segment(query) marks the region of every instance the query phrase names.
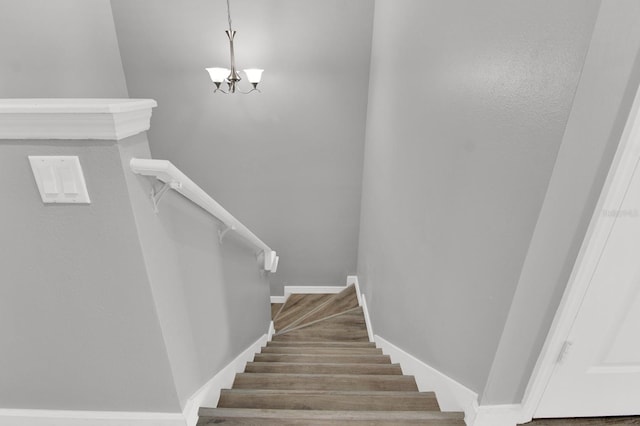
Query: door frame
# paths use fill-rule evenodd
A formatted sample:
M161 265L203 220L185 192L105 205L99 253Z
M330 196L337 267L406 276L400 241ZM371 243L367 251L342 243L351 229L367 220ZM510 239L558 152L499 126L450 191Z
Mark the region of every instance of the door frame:
M530 379L521 404L522 421L526 422L532 420L554 371L561 351L566 350L564 346L589 287L590 282L617 218L621 205L636 169L640 172L640 88L638 88L618 146L597 204L562 298L541 352Z

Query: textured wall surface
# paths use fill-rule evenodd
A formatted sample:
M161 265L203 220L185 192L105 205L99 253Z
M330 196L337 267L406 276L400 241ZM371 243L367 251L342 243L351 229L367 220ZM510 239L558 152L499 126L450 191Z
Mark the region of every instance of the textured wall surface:
M82 410L178 411L180 407L150 289L117 148L113 142L79 141L4 141L0 142L0 176L5 184L0 214L0 337L2 344L0 359L0 407ZM0 1L0 97L128 97L110 7L108 0L12 1ZM88 205L43 205L26 155L79 155L92 203Z
M71 410L176 411L180 409L143 259L117 147L114 143L89 141L0 141L0 175L5 186L0 214L0 337L2 344L0 359L0 407ZM42 203L28 160L26 155L79 155L92 204L60 205Z
M126 162L131 155L150 156L145 134L121 142L73 141L0 141L0 176L5 184L0 222L0 407L69 410L180 412L187 398L251 343L267 331L269 315L269 281L260 273L252 250L228 236L223 247L217 242L216 223L211 217L173 192L164 197L161 214L154 215L149 199L150 180L132 175ZM15 1L0 1L0 97L128 97L110 5L108 0ZM92 203L88 205L42 205L26 155L79 155Z
M602 2L589 51L550 183L525 262L488 382L482 397L482 404L500 404L520 401L566 286L589 223L594 214L594 210L621 135L640 81L640 3L633 0Z
M477 392L483 391L558 152L598 10L598 1L545 1L541 2L378 0L375 9L358 268L376 333ZM398 64L402 64L399 83Z
M0 98L95 97L128 97L123 70L109 0L1 0L0 8Z
M204 67L229 65L228 42L224 33L227 25L225 1L113 0L112 5L129 90L132 97L152 97L159 102L149 136L152 156L172 161L269 245L280 253L281 260L278 272L271 279L273 294L282 294L283 285L344 284L347 275L355 272L357 249L373 0L267 0L261 1L241 0L231 1L238 67L260 67L265 69L261 94L226 96L212 93L213 86Z

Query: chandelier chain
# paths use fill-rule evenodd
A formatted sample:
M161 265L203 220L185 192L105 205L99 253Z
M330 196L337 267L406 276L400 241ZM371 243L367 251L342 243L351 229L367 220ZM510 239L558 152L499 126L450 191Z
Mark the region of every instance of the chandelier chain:
M231 33L232 29L232 23L230 11L230 0L227 0L227 8L228 16L229 30Z

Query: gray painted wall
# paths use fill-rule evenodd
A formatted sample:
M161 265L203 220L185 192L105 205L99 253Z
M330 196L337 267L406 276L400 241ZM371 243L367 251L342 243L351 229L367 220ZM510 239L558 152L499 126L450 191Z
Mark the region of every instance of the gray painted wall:
M150 158L146 135L141 134L122 141L119 145L142 250L167 351L171 364L177 392L183 407L188 398L242 351L267 332L270 319L268 279L259 267L252 247L244 244L230 236L225 237L224 244L220 244L217 238L217 221L203 210L172 190L163 197L156 215L149 194L154 180L128 172L131 157Z
M5 185L0 215L0 339L2 346L0 361L0 408L147 411L179 411L179 406L147 276L117 147L114 143L90 141L4 141L0 142L0 175ZM43 205L26 155L79 155L91 200L91 205Z
M195 180L220 203L278 252L281 258L278 273L271 278L272 294L282 294L284 284L344 284L347 275L355 273L359 222L359 212L373 9L373 0L267 0L263 1L235 0L231 2L236 41L237 64L241 67L261 67L265 69L261 94L226 96L212 93L213 86L204 67L228 65L226 5L225 1L113 0L112 4L129 91L132 97L150 97L159 100L149 138L153 156L170 160Z
M0 408L14 408L153 411L176 411L180 409L147 277L117 146L113 142L0 141L0 175L5 186L0 217L0 337L2 343L0 362ZM0 3L0 97L127 96L109 1L4 1ZM93 204L89 205L42 205L26 155L79 155Z
M592 40L551 180L519 280L518 285L487 385L482 396L482 404L501 404L521 401L524 391L553 319L590 221L625 124L640 81L640 3L634 0L606 1L602 3Z
M128 97L123 70L109 0L1 0L0 5L0 82L0 98L93 97Z
M216 223L211 217L173 192L164 196L161 213L154 215L148 196L151 182L130 172L127 161L131 155L149 157L147 135L138 135L119 143L90 141L0 141L0 176L6 185L0 210L0 289L0 408L181 412L187 398L246 347L267 331L269 315L269 286L250 248L228 236L222 246L217 242ZM0 30L3 59L0 63L0 97L128 97L108 0L0 2ZM79 155L92 203L88 205L42 205L26 155Z
M594 25L599 2L582 0L522 2L495 0L480 2L466 1L376 0L363 185L358 271L371 311L374 331L430 365L478 392L484 388L548 185Z

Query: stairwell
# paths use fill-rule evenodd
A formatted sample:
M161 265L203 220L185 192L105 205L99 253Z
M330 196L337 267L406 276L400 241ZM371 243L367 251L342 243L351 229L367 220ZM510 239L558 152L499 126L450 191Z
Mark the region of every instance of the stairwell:
M369 340L363 310L359 307L355 286L349 286L339 294L292 294L283 305L272 305L272 317L276 332L270 342L247 364L244 372L236 375L232 388L222 390L217 408L200 408L198 425L224 424L229 425L415 425L464 426L463 413L440 412L435 394L431 392L419 392L414 377L403 375L400 365L391 363L390 357Z

